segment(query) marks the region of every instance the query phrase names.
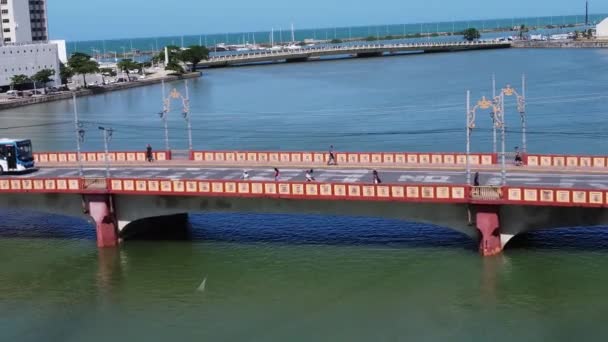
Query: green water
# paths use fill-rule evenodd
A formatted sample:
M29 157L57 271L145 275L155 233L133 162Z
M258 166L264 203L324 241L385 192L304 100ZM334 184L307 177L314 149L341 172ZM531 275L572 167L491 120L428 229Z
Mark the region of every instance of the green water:
M601 340L606 334L600 325L608 310L608 303L604 291L607 280L608 256L603 252L565 252L516 250L497 258L483 259L467 250L436 248L413 248L405 249L370 246L287 246L263 244L136 242L125 245L119 250L98 252L92 241L24 240L0 240L0 318L1 340L12 341L164 341L168 340L243 341L397 341L409 340L496 341L544 341Z

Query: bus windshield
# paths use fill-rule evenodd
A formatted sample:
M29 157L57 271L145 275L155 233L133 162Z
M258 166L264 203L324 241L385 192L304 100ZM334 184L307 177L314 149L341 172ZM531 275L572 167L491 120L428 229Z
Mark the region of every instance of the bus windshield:
M29 161L33 160L33 155L31 142L30 140L27 140L23 141L17 142L17 156L19 160L24 161Z

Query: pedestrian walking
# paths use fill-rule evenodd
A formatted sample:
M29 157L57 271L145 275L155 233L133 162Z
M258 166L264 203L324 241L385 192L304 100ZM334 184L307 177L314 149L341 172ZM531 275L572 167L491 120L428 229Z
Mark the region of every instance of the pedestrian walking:
M377 171L378 170L373 170L373 183L376 184L381 184L382 182Z
M274 168L274 175L275 181L279 181L280 175L280 170L279 172L278 168Z
M246 180L250 179L249 178L249 174L247 170L243 170L243 172L241 178L241 179Z
M334 146L332 145L331 144L328 152L329 156L327 165L337 165L337 164L334 152Z
M480 186L479 179L479 172L476 172L474 176L474 186L476 187Z
M312 169L308 170L306 170L306 175L305 173L306 181L309 182L315 181L315 179L313 175L314 174L314 170Z
M516 166L520 166L523 165L523 161L521 155L521 154L518 147L515 147L515 164Z
M148 162L152 162L153 160L153 155L152 148L150 144L147 144L146 151L146 159Z

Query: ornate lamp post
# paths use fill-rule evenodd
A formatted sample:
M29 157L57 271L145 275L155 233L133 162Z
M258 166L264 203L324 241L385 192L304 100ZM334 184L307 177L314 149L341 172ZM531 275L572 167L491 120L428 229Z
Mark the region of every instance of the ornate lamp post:
M160 115L162 120L163 120L165 132L165 146L167 151L170 151L168 133L167 119L167 115L171 109L171 100L181 100L182 106L182 115L185 120L187 124L188 140L188 147L191 152L193 148L192 139L192 130L190 116L189 91L188 85L188 81L186 79L185 84L185 97L175 88L171 91L167 97L165 97L165 92L164 81L162 87L163 105L163 109Z
M508 97L515 96L517 103L517 109L520 115L521 124L522 132L522 150L525 154L527 151L527 142L526 131L527 127L526 106L526 100L525 96L526 88L526 82L525 75L522 75L522 79L521 94L518 93L516 89L508 85L501 90L501 94ZM504 103L503 105L503 112L504 110Z
M517 109L520 114L521 125L522 131L522 150L524 153L527 152L527 139L526 132L527 128L526 105L526 99L525 95L526 91L526 80L525 75L522 75L521 95L518 93L516 89L508 85L504 88L501 89L500 93L508 97L515 96L517 103ZM496 93L496 84L494 74L492 78L493 86L493 98L496 102L498 99ZM494 153L496 153L496 131L494 128L494 149Z
M485 98L485 96L478 101L474 107L471 107L470 98L470 91L467 91L466 126L467 131L466 138L466 180L467 184L471 183L470 152L470 147L471 135L475 125L476 113L478 109L486 110L492 108L492 116L494 123L494 129L498 128L502 128L502 179L503 185L506 184L506 172L504 154L505 146L504 135L503 108L500 108L504 101L492 101ZM503 98L502 93L500 98Z

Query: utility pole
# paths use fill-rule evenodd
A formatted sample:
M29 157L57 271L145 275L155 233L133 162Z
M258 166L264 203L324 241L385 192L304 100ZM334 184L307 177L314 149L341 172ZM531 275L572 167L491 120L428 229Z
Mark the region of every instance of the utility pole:
M109 150L108 146L112 136L113 130L113 129L100 126L97 128L103 132L104 144L105 158L106 178L110 178L110 165L109 154Z
M162 110L160 113L161 118L163 122L164 127L165 143L165 151L170 151L169 138L168 124L167 119L168 109L168 99L166 99L165 87L165 83L163 79L162 84Z
M501 134L502 146L501 167L501 171L502 185L506 187L506 167L505 144L505 138L506 140L505 132L504 101L504 92L501 92L500 98L501 104Z
M470 90L467 90L466 95L466 184L469 185L471 184L471 179L470 160L470 140L472 127L471 126L471 121L470 98Z
M84 174L81 153L81 142L84 138L85 131L80 126L77 108L76 98L76 94L74 91L73 96L74 123L76 138L77 155L77 159L79 167L79 176L84 178Z
M527 126L526 101L526 78L525 74L522 74L522 94L518 101L522 127L522 147L524 154L527 153L527 132L526 134Z
M189 93L188 80L185 80L185 92L186 96L183 100L183 115L187 123L189 149L191 153L193 149L192 135L192 131L190 114Z
M493 111L492 115L493 127L493 153L497 154L497 142L496 121L496 114L494 110ZM492 98L494 102L496 99L496 83L495 74L493 74L492 77L492 81L493 93Z

